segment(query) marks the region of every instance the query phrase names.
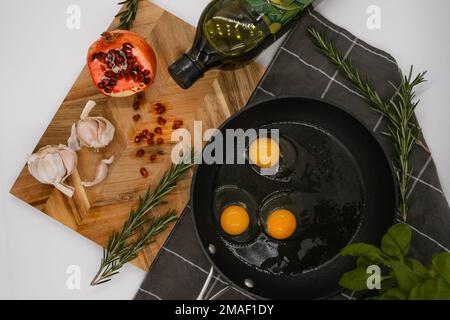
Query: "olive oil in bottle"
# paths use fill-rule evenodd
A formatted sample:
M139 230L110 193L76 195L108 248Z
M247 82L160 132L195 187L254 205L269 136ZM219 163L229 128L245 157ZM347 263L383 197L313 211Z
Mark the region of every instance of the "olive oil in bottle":
M182 88L187 89L208 70L226 65L244 63L255 57L280 36L287 31L306 6L314 0L213 0L204 10L199 22L194 43L191 49L169 67L169 72L172 77Z

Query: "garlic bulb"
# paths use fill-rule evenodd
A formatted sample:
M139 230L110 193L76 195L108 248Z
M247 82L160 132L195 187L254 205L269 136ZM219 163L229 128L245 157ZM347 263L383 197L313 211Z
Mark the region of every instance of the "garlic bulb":
M42 148L36 153L30 156L27 163L30 174L40 182L44 184L50 184L54 186L68 197L72 197L74 192L74 188L63 183L72 173L76 167L78 159L75 151L64 145L60 145L58 146L47 146Z
M108 165L112 164L113 160L114 160L114 156L112 156L108 159L105 159L101 161L100 162L96 169L95 178L94 180L89 182L84 182L86 181L81 182L82 186L87 187L91 187L96 185L100 183L106 178L108 171Z
M95 102L90 100L87 103L80 117L80 119L77 123L72 125L71 135L68 141L68 146L74 150L77 151L84 146L91 148L98 149L106 147L112 140L114 135L115 129L110 121L103 117L90 117L89 114L95 106Z

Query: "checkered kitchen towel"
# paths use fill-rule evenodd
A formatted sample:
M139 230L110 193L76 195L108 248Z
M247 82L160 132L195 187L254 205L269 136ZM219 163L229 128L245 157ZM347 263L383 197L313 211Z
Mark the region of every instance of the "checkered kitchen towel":
M396 92L388 83L390 81L399 85L401 78L396 61L390 55L371 46L329 21L313 10L307 10L282 45L249 102L257 102L268 98L285 95L303 95L327 99L343 106L363 120L366 126L378 134L375 134L389 155L393 155L393 147L389 137L380 134L388 128L382 115L373 109L368 103L322 54L317 49L308 36L307 27L313 25L332 37L339 50L347 56L351 55L354 64L364 75L368 75L370 81L384 99L390 99ZM181 219L152 266L134 299L195 299L201 290L211 267L196 238L191 213L187 212ZM409 203L410 207L408 222L414 231L411 251L414 256L424 262L429 263L433 254L450 248L450 210L441 188L434 163L430 155L421 148L416 147L412 156L412 164L411 185L409 191ZM228 284L216 274L206 294L206 298L223 299L253 299L237 289L232 288L220 292ZM347 291L334 298L341 299L353 299L353 295Z

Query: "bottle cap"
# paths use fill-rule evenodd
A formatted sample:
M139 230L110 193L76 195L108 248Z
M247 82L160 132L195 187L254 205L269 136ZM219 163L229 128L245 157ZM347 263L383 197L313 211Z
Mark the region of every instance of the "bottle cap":
M192 86L193 83L203 76L204 72L185 54L171 65L169 66L168 70L170 75L181 88L186 89Z

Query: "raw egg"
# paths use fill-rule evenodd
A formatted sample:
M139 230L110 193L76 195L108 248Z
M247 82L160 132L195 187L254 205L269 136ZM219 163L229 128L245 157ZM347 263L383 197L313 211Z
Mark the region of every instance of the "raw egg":
M284 209L277 209L270 213L267 218L266 225L266 230L269 235L273 238L279 240L283 240L288 238L293 235L296 229L297 225L296 217L291 211Z
M222 230L221 235L224 240L234 244L245 245L254 240L259 230L258 215L258 206L255 200L251 194L245 190L235 185L223 185L214 190L213 207L214 215L218 225L218 229ZM221 225L222 215L227 208L234 207L241 207L248 214L249 222L247 229L242 233L235 235L228 233ZM223 217L225 221L225 216L223 216Z
M277 141L267 137L261 137L256 139L250 144L249 151L249 156L251 163L261 168L269 168L274 166L278 164L280 157L280 147Z
M250 222L249 215L245 208L237 205L231 205L223 210L220 220L221 226L224 232L230 235L235 236L239 235L245 232L249 226Z

